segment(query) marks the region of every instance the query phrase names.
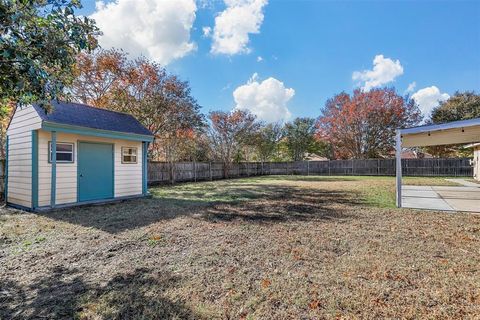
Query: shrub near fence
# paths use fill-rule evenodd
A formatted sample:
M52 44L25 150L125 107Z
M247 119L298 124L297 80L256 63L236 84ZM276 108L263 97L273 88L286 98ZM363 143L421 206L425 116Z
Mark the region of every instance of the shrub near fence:
M309 161L287 162L250 162L234 163L228 171L228 177L232 178L265 175L356 175L395 176L395 159L359 159L353 160ZM473 176L473 168L470 164L470 158L453 158L449 159L402 159L402 173L406 176L448 176L469 177ZM224 178L224 167L222 162L180 162L174 164L174 182L208 180L215 180ZM152 184L158 184L172 182L170 176L170 164L163 162L149 162L148 171L148 181Z

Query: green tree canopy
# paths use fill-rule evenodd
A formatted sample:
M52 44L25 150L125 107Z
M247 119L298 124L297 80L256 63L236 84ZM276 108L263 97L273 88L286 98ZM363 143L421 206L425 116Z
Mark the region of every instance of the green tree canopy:
M307 152L313 152L317 151L318 147L316 143L315 134L316 130L315 125L315 119L309 118L297 118L290 122L285 124L284 129L284 136L286 145L290 156L293 161L297 161L304 160L305 156Z
M480 96L473 91L460 92L456 91L454 95L447 100L440 103L440 105L433 110L429 122L435 124L445 123L453 121L466 120L480 117ZM463 149L463 144L459 144L457 145L450 145L446 146L442 145L425 147L424 150L436 157L472 157L472 149Z
M65 84L70 82L76 55L83 50L89 51L97 46L96 37L99 33L94 21L86 17L76 16L74 10L81 7L80 0L0 0L0 84L0 100L3 105L10 103L25 103L38 102L47 108L51 100L55 99L61 95Z
M275 155L282 137L282 125L279 123L271 123L266 125L262 125L258 131L254 136L253 144L256 150L258 159L263 162L271 160Z
M437 107L432 111L431 120L435 124L448 122L460 120L465 120L480 117L480 96L473 91L459 92L457 91L454 95L447 100L443 102Z

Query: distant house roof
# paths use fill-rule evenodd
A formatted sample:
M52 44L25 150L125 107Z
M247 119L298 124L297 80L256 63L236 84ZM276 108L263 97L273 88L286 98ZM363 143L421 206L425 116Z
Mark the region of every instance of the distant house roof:
M53 109L50 113L46 113L38 104L33 106L43 121L53 123L75 126L83 127L102 130L141 135L153 136L151 132L147 129L136 119L132 115L93 107L86 105L77 103L57 102L52 102Z
M466 145L462 148L473 148L480 147L480 141L479 143L475 143L467 145Z
M433 158L433 156L431 154L423 152L419 152L412 150L403 150L401 156L402 159L420 159L425 158L425 159L429 158Z
M434 158L433 155L425 152L421 152L416 150L410 150L406 149L408 150L402 150L401 157L403 159L423 159L423 158L427 159ZM388 152L388 156L382 157L385 158L390 159L395 156L395 151Z
M313 161L328 161L329 159L325 157L317 155L318 154L311 153L307 153L306 156L306 160Z

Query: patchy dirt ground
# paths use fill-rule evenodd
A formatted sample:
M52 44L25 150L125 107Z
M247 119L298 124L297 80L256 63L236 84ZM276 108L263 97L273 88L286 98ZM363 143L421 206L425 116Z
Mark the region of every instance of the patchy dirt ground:
M319 177L266 177L152 188L153 198L115 204L36 214L4 209L0 210L0 319L48 318L107 319L226 319L421 318L480 318L480 215L403 210L393 209L393 178ZM412 184L432 184L432 179L411 179Z

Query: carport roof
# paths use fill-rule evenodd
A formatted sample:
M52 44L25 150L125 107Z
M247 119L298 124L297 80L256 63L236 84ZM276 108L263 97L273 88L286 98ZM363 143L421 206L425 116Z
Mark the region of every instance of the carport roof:
M480 118L475 118L475 119L456 121L442 124L428 125L421 126L403 129L398 130L402 139L402 147L429 146L468 143L480 142Z
M480 118L473 118L475 119L464 120L451 122L447 123L431 125L427 125L412 127L410 128L400 129L400 134L412 134L416 133L436 131L441 130L445 130L449 129L466 127L480 125Z

